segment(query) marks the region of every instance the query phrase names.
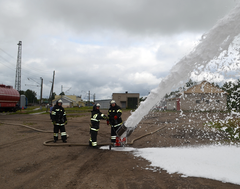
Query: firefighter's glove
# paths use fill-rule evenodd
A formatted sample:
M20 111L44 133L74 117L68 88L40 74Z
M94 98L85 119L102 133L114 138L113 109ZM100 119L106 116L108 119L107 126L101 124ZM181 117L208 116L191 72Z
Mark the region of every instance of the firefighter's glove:
M115 115L114 118L116 120L119 118Z

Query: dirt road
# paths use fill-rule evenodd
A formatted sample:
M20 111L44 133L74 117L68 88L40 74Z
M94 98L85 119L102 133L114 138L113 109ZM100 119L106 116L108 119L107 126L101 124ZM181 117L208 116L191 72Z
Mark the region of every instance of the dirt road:
M71 189L95 189L99 188L110 189L130 189L189 188L200 188L235 189L240 188L240 186L232 184L208 179L191 177L182 177L181 174L169 174L165 171L160 169L156 170L146 170L150 163L146 160L134 157L131 152L121 152L109 150L93 149L87 146L62 146L56 147L44 146L43 142L52 139L53 134L51 133L53 128L48 114L38 115L28 115L22 114L8 115L0 114L0 121L5 123L0 125L0 166L1 170L0 177L0 188L7 189L62 189L66 188ZM161 147L206 144L210 143L216 138L216 134L209 131L209 136L204 138L206 131L203 130L202 117L191 115L187 115L188 119L185 119L176 112L164 112L151 114L144 119L128 140L129 141L142 135L155 130L160 127L166 126L163 130L159 131L152 135L147 136L134 142L132 146L136 148L149 147ZM68 116L67 134L69 134L68 143L84 143L88 144L89 136L89 127L90 113L85 113L85 115L80 117ZM105 121L101 121L100 130L98 136L98 143L110 142L110 130ZM51 131L48 133L39 132L24 127L6 124L7 123L22 124L46 131ZM124 110L123 115L123 121L131 114ZM192 132L187 133L185 128L191 126ZM189 116L193 119L196 119L189 124ZM217 114L217 116L225 116L223 115ZM224 134L220 136L224 139ZM63 144L59 140L58 144Z

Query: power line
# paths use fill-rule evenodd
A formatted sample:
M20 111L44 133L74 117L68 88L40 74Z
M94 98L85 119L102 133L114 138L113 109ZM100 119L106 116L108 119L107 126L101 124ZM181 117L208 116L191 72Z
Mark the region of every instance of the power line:
M26 70L30 70L29 71L25 71L26 69L22 69L25 67L23 63L21 71L21 75L25 77L23 78L29 78L27 77L32 76L36 77L36 75L39 75L40 76L39 72L45 72L40 74L42 75L48 75L50 74L46 73L46 70L42 70L34 68L28 69ZM15 64L11 62L7 59L1 55L0 54L0 58L2 58L5 62L9 63L12 67L10 67L2 62L0 62L1 64L10 69L14 71L16 71L16 69L12 68L16 66ZM0 49L0 50L6 54L13 59L16 60L16 58L15 58L11 55L1 48ZM50 70L49 71L50 73Z
M13 58L15 60L17 59L5 51L1 48L0 49L0 50L4 52L6 54Z
M5 66L14 71L16 70L14 69L10 67L9 67L3 63L1 61L0 63Z
M10 63L9 61L4 58L0 55L1 58L6 61ZM15 71L16 70L5 65L7 67ZM3 62L2 64L4 65Z
M15 66L14 64L0 55L1 58L12 65ZM15 69L9 67L2 63L2 64L11 69L15 71ZM29 75L29 73L25 73L25 71L23 69L22 72L24 72L24 76L25 74L28 75ZM31 69L31 71L40 72L38 71L34 71L36 70ZM43 71L43 70L42 69L42 71Z
M33 71L37 73L40 72L46 72L46 69L43 70L39 69L38 69L35 67L30 69L32 70L30 71ZM15 58L11 55L5 51L1 48L0 49L0 50L12 58L16 61L18 59ZM13 63L8 60L4 58L0 55L0 57L6 61L7 62L11 64L15 67L15 63ZM24 63L23 65L22 63L22 68L25 67ZM48 74L47 74L45 75L50 75Z

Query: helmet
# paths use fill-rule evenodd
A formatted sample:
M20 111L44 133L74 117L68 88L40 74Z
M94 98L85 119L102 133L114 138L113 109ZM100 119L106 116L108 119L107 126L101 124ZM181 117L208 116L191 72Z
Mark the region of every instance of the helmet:
M112 104L116 103L115 100L111 100L111 104Z
M58 99L58 103L62 103L62 102L61 98L59 101Z
M100 104L98 103L97 102L96 107L100 107Z

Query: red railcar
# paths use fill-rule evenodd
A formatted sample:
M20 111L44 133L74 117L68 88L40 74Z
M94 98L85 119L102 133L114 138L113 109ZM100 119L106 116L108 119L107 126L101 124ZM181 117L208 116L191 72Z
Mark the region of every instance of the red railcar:
M12 86L8 86L1 84L0 85L0 111L16 111L18 108L17 103L18 103L20 99L20 95L18 91L14 89L13 88Z

